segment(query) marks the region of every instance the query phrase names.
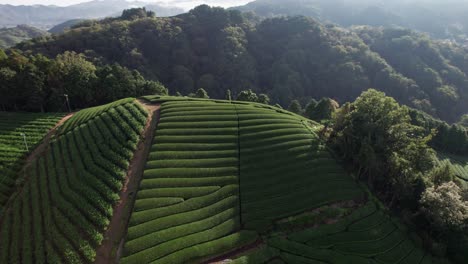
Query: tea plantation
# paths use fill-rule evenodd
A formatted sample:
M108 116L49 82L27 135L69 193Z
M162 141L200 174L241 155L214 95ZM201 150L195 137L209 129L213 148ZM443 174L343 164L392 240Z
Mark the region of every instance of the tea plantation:
M336 223L316 228L307 229L289 234L287 238L273 238L268 241L268 245L279 250L281 258L289 263L313 261L320 263L436 263L448 263L444 261L436 259L423 251L421 245L417 245L409 236L405 227L401 225L397 219L390 218L383 210L379 209L375 202L369 201L366 205L354 211L351 215Z
M424 252L418 238L397 220L342 168L317 134L321 125L279 108L255 103L173 97L147 96L148 103L160 105L159 112L152 116L158 127L149 131L148 108L131 98L78 112L61 126L46 149L25 171L25 182L19 185L0 216L0 263L94 263L111 221L122 222L124 237L120 248L112 248L113 263L210 263L216 261L228 261L236 264L259 263L446 263ZM141 181L130 194L130 219L114 213L114 205L118 204L132 158L147 152L140 161L146 162L145 168L139 165ZM141 135L152 135L143 141Z
M60 128L59 133L43 154L39 156L32 166L26 169L27 181L16 193L1 219L0 240L0 263L91 263L95 260L96 249L102 242L103 236L113 212L113 205L118 199L124 178L141 133L146 123L147 111L132 99L117 102L111 105L84 110L71 118Z
M393 263L409 263L413 264L424 263L449 263L444 260L437 259L426 253L417 242L409 238L416 235L408 235L406 229L398 220L391 218L373 200L369 202L338 222L314 228L308 228L295 232L275 234L267 238L266 245L234 259L233 264L254 263L270 263L269 261L274 260L278 263Z
M443 154L442 153L438 155L438 159L437 161L439 165L443 165L448 164L452 169L461 184L463 185L464 189L468 189L468 158L459 156Z
M14 189L16 179L21 168L24 163L25 156L33 150L35 146L39 143L47 133L63 116L62 114L47 114L25 113L16 113L0 112L0 212ZM22 134L26 137L26 146Z
M256 232L241 231L239 192L239 175L238 116L234 105L196 102L169 102L162 105L160 119L154 142L137 198L131 219L122 263L148 263L154 261L161 263L183 263L193 259L206 257L228 251L256 240Z

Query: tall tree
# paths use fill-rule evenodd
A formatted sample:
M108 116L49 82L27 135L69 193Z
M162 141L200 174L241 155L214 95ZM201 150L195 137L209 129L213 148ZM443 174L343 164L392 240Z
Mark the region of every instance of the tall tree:
M293 100L290 104L288 108L288 110L294 113L298 114L302 114L303 110L302 111L302 107L298 100Z
M422 183L425 173L433 167L433 152L426 143L431 139L431 135L426 135L424 129L411 124L408 108L400 105L392 98L381 92L371 89L362 94L351 106L349 112L345 113L344 117L337 115L341 120L335 123L332 141L335 148L343 154L344 158L359 167L360 177L367 179L370 186L379 190L390 196L393 204L398 201L403 202L417 201L421 191L418 186Z

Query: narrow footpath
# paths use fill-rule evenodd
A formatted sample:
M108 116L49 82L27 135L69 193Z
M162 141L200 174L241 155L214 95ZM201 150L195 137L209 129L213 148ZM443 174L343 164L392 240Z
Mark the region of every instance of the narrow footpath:
M150 104L143 100L137 100L148 110L149 114L146 125L136 151L131 161L125 182L122 190L120 194L120 201L114 206L112 218L108 229L105 233L103 243L97 250L95 263L100 264L109 264L118 263L121 255L124 241L130 216L134 206L135 198L137 192L142 178L146 161L150 151L154 135L159 119L159 115L160 105Z

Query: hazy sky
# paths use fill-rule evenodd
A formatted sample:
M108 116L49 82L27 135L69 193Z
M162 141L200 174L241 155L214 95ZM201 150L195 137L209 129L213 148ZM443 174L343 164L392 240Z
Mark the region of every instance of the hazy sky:
M204 3L210 5L218 6L227 7L245 4L254 0L139 0L145 2L156 2L163 3L168 5L181 7L187 9L191 8ZM46 5L54 5L65 6L89 1L91 0L0 0L0 4L23 5L43 4Z

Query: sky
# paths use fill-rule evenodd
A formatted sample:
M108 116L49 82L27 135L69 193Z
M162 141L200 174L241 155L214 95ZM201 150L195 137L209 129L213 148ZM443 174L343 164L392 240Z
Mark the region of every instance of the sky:
M189 9L201 4L206 4L216 6L228 7L242 5L254 0L139 0L145 2L164 3L165 5L176 6L181 7L185 9ZM66 6L83 2L91 1L89 0L0 0L0 4L23 5L32 5L36 4L51 5Z

